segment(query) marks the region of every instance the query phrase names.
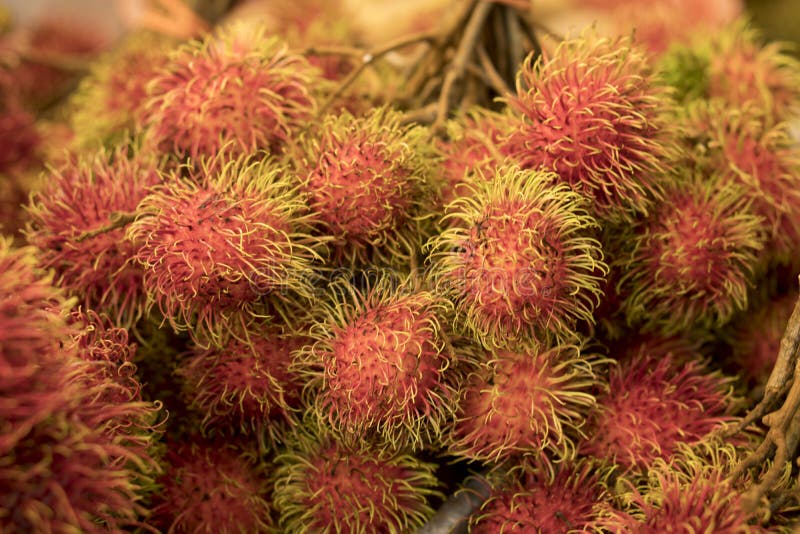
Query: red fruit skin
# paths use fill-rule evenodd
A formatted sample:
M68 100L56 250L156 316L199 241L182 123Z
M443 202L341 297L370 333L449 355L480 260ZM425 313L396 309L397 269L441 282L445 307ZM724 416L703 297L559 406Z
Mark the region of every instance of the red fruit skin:
M6 240L0 240L0 397L0 498L0 532L98 532L118 531L137 522L144 509L139 503L147 478L146 472L156 468L146 449L151 437L144 434L135 437L122 421L130 421L142 413L142 405L122 400L117 404L110 404L115 386L78 355L73 338L79 332L65 320L70 303L37 269L32 249L11 250Z
M385 280L361 294L353 287L339 286L349 298L329 304L322 319L310 330L316 342L298 354L297 369L306 382L307 401L323 425L332 430L336 437L346 443L367 441L394 450L406 448L419 449L426 444L436 442L446 419L454 409L459 370L455 368L455 356L444 340L442 321L449 309L449 303L428 291L412 289L408 284L396 290Z
M607 500L607 492L601 484L601 468L587 460L574 463L559 464L554 472L541 468L517 476L512 475L511 480L497 486L478 511L472 514L469 521L471 533L538 533L583 532L596 521L596 510L599 504Z
M186 533L228 534L266 532L272 527L273 523L267 498L267 483L261 466L250 459L232 443L215 443L199 440L194 442L170 443L165 459L167 466L159 482L163 485L152 511L152 523L165 532Z
M237 429L247 433L265 431L274 443L281 441L286 426L296 424L295 412L299 410L302 384L297 375L291 371L292 353L311 341L306 336L281 333L280 329L264 327L262 332L251 334L249 343L236 339L230 340L225 347L204 349L197 347L192 355L181 363L177 371L184 379L184 394L192 407L204 415L202 425L208 431L228 431Z
M766 237L762 220L752 213L746 191L737 185L720 180L718 175L698 175L671 185L663 203L635 227L617 257L617 266L622 274L618 284L625 297L623 306L629 325L638 325L644 330L668 335L699 329L721 327L731 319L735 313L746 308L749 290L760 266L760 254Z
M442 496L436 489L439 484L434 475L434 465L422 462L407 454L378 452L360 447L349 449L331 440L302 437L276 458L274 505L280 516L279 524L287 532L373 532L383 534L398 532L415 532L433 513L428 499Z
M470 375L462 390L462 396L454 424L445 441L449 452L459 457L492 463L515 462L522 458L543 455L559 460L574 457L577 443L583 436L581 429L588 414L595 405L594 391L602 387L602 380L593 368L602 362L596 356L580 353L579 347L563 345L553 349L542 348L523 352L498 351L491 354L491 359L476 372Z
M695 443L721 425L733 421L731 390L732 380L710 370L691 346L679 340L659 340L650 338L640 342L629 350L617 366L611 368L606 392L597 396L597 409L590 419L585 429L588 439L581 445L581 453L614 462L624 470L644 471L658 458L669 460L680 443Z
M140 203L138 219L128 227L126 238L139 245L134 260L144 268L143 286L148 298L148 306L157 305L165 319L177 331L188 331L193 340L202 347L221 346L236 332L246 332L251 324L278 313L291 302L311 298L310 282L314 264L320 259L318 239L310 237L310 224L304 199L283 169L266 160L250 163L241 159L223 164L212 162L201 170L194 169L189 172L196 181L181 179L178 170L169 176L170 184L158 188Z
M86 234L109 226L115 214L128 214L135 211L138 204L161 179L155 162L141 156L127 157L123 148L111 153L101 151L88 158L70 158L52 172L44 186L34 193L28 208L29 220L26 236L29 242L40 249L40 260L43 267L55 270L58 284L70 294L77 296L85 307L106 313L121 327L129 326L143 314L144 294L142 288L142 269L132 262L138 248L135 244L124 239L125 228L115 229L86 238Z
M661 196L657 178L662 169L661 161L671 152L660 116L666 109L668 99L655 83L645 53L631 45L630 38L607 39L590 35L563 42L552 55L543 56L534 63L530 60L524 64L518 76L517 94L509 99L509 107L522 118L502 146L502 151L527 169L540 169L556 172L560 180L590 199L594 215L602 219L631 221L639 213L645 213L652 202Z
M169 62L148 86L149 98L138 122L147 130L145 143L164 153L195 161L203 157L210 158L224 150L234 157L254 154L260 151L280 154L293 135L312 118L317 103L308 90L317 75L305 58L287 51L287 46L275 37L269 38L256 26L236 25L222 29L199 42L189 43L173 53Z

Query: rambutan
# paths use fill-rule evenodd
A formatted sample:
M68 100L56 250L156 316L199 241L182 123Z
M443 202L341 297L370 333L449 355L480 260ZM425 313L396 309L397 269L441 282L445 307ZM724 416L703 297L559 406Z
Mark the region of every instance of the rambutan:
M245 432L264 432L273 443L278 441L287 423L294 423L294 412L299 408L302 384L297 376L289 370L292 359L292 352L304 346L310 340L303 335L285 332L275 327L264 326L250 336L249 343L238 339L230 339L223 348L195 348L194 352L180 363L177 372L184 380L184 393L191 407L203 414L203 427L209 430L228 430L236 427Z
M298 174L302 181L302 189L308 194L310 207L321 223L321 233L332 238L333 260L342 263L366 263L378 260L389 263L408 257L411 251L421 246L419 220L431 203L433 193L429 180L432 164L424 149L425 131L420 127L404 127L400 125L401 114L388 108L376 108L363 117L354 117L348 112L327 116L316 134L304 139Z
M320 438L298 433L286 451L276 457L275 462L273 503L280 516L279 523L285 532L314 532L325 533L346 532L360 534L414 532L433 514L429 499L442 497L437 489L439 483L434 474L435 466L404 453L378 452L363 448L348 449L336 442L324 437Z
M588 439L581 444L581 453L611 461L628 470L641 470L649 468L656 458L670 458L680 443L695 443L716 428L732 420L731 414L734 407L731 395L732 380L715 371L710 370L695 345L675 339L651 339L639 341L626 349L618 365L611 368L608 379L608 389L597 396L597 407L585 429Z
M142 269L130 262L136 251L136 245L123 239L124 230L120 228L105 232L93 233L110 225L114 217L134 211L138 204L161 179L155 162L141 155L128 156L126 147L111 151L101 150L89 156L69 158L50 172L47 182L33 194L28 211L30 219L26 233L28 241L40 249L40 260L43 267L55 270L58 284L70 294L80 297L87 308L105 312L121 326L130 326L143 312Z
M70 123L75 135L74 143L81 148L102 145L111 146L135 128L135 119L139 117L147 100L147 85L167 62L169 52L176 43L163 35L141 31L130 34L119 46L92 63L90 70L71 97L69 104L71 110Z
M715 34L711 41L711 47L709 71L709 96L723 99L730 107L741 108L749 104L762 111L772 124L787 120L792 114L797 113L800 105L800 61L785 51L785 45L774 42L763 45L760 33L744 20L739 20L724 31Z
M170 443L165 459L167 466L159 481L162 486L152 511L152 522L165 532L223 534L268 532L273 525L268 497L266 474L262 465L233 444L195 440L185 443Z
M765 248L765 263L792 263L800 252L800 148L786 125L766 126L763 121L753 117L752 107L742 111L727 112L721 115L711 114L710 163L725 179L739 184L752 201L751 209L754 214L763 218L768 232Z
M137 220L128 228L127 237L139 247L134 259L145 269L143 281L149 306L157 305L165 318L177 332L187 330L198 344L222 346L231 332L247 330L247 325L268 315L283 314L289 302L312 298L311 282L314 262L320 258L320 240L310 237L310 221L304 197L298 192L296 182L285 169L266 159L254 163L243 157L226 163L210 162L199 170L188 169L193 179L182 179L180 169L173 171L167 182L143 200L139 207Z
M444 330L444 321L452 308L448 301L431 292L414 288L408 279L396 286L391 278L386 277L362 291L347 282L334 284L331 302L322 304L320 316L309 332L316 342L297 355L297 370L305 381L308 400L323 425L332 429L337 438L345 442L368 440L397 450L406 447L418 448L437 440L445 422L455 408L458 371L453 368L456 356Z
M59 343L72 332L65 320L66 303L61 292L51 285L51 279L38 271L33 248L12 249L10 239L0 235L0 370L0 396L3 400L0 404L0 455L4 455L37 424L47 419L62 402L63 366L59 357ZM53 359L52 365L47 365L48 359Z
M496 169L495 175L487 178L479 175L469 184L473 194L456 200L449 207L444 219L450 227L427 244L433 252L431 256L432 278L439 290L445 291L456 303L459 324L464 325L486 348L511 348L528 345L536 346L547 337L573 338L577 321L592 321L592 312L600 298L600 285L607 270L600 244L593 236L598 226L594 218L588 214L584 198L564 184L554 184L555 174L542 171L524 170L512 165L504 165Z
M745 511L742 501L742 494L748 480L734 480L730 475L741 455L732 446L708 443L692 448L682 445L678 454L669 462L662 459L656 460L648 471L646 481L638 487L628 482L630 489L622 498L627 504L624 511L607 506L601 513L597 525L603 532L647 534L660 534L664 532L686 533L713 532L717 534L754 534L774 531L753 523L755 518Z
M477 512L473 513L469 520L470 532L479 533L563 533L584 532L596 521L595 512L601 502L607 500L607 494L601 479L603 472L597 465L584 459L571 463L559 464L554 471L544 468L540 468L522 473L511 473L505 480L494 487L490 496Z
M629 324L642 325L643 329L658 331L668 335L676 332L723 326L736 312L747 308L748 288L752 283L759 261L758 253L763 248L764 230L762 219L751 213L747 193L736 184L721 181L717 175L707 176L697 173L685 179L677 180L667 193L664 201L648 217L638 224L616 260L622 274L620 284L626 295L623 305Z
M500 151L502 137L513 122L512 117L488 111L483 108L476 108L470 112L462 114L448 123L447 139L436 139L437 152L441 154L442 162L440 166L441 182L441 201L446 205L458 197L469 194L469 189L463 186L466 178L479 170L483 176L492 176L494 168L500 164L504 158Z
M0 529L4 532L104 532L135 523L144 510L138 503L147 480L145 472L156 468L151 458L139 445L147 442L147 436L134 438L118 428L122 419L140 413L141 405L124 401L117 405L105 404L109 399L104 390L108 383L101 382L90 386L87 376L88 364L78 356L71 338L77 331L66 322L67 302L46 276L38 272L33 249L10 250L6 239L0 239L0 368L0 456Z
M604 361L596 355L582 354L580 347L563 344L551 349L540 348L518 353L501 351L491 354L491 359L469 376L461 392L461 399L451 431L444 441L451 454L469 459L498 463L523 457L533 457L541 453L558 460L575 457L576 444L583 436L581 429L588 415L595 406L594 392L603 388L603 382L595 367Z
M140 116L140 124L147 129L145 143L163 152L194 160L213 157L224 149L234 157L264 151L280 153L289 140L311 119L316 104L308 89L317 73L304 57L289 53L285 44L275 37L268 37L260 26L239 24L223 28L199 41L188 43L172 53L167 64L147 86L149 98Z
M669 99L656 83L645 53L632 45L630 38L607 39L587 34L582 37L562 42L551 56L545 54L535 61L529 59L518 73L517 94L509 99L509 106L522 117L508 137L503 150L524 167L556 172L560 180L592 200L591 208L600 219L632 219L636 213L646 212L653 200L659 197L658 175L662 169L662 161L671 151L660 116L668 107Z
M0 173L18 172L30 167L38 161L36 150L40 141L40 134L37 130L34 116L24 108L20 100L10 89L6 73L0 71L0 144L3 148L0 152Z

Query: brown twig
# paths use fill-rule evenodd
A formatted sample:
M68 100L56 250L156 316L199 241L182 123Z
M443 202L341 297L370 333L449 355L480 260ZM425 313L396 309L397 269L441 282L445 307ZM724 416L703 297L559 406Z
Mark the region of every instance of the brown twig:
M510 87L502 77L495 67L488 53L483 45L480 45L476 50L481 67L487 81L498 94L503 95L507 95L512 93L512 89Z
M492 6L492 2L485 0L481 0L472 13L466 27L455 56L446 72L439 97L436 117L431 127L432 134L436 134L443 128L449 110L452 90L455 83L462 78L473 53L482 28Z
M390 52L415 44L434 41L436 37L434 33L426 32L400 38L366 52L361 57L361 63L353 70L348 75L339 85L336 89L323 103L320 107L317 113L318 117L324 115L336 99L342 95L357 79L367 67Z
M113 212L108 216L111 222L107 225L94 230L82 233L76 238L76 242L81 242L123 227L133 222L136 218L137 214L133 212Z

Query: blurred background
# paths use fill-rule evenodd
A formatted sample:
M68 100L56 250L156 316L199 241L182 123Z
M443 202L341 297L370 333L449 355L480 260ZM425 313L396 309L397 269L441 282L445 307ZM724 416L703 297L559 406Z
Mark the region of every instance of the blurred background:
M15 23L27 24L46 19L54 19L84 27L90 26L106 38L112 39L142 18L143 6L150 5L167 8L176 0L0 0L0 5L5 5ZM716 9L722 18L727 18L731 10L744 8L769 40L793 41L795 55L800 47L800 0L667 0L675 9L694 10ZM423 21L437 21L437 11L445 11L452 0L339 0L355 17L362 21L368 34L383 35L402 31L404 26L414 26ZM609 9L626 3L625 0L532 0L532 10L541 12L545 18L554 20L563 28L608 16ZM183 0L208 20L216 19L235 4L237 9L244 9L243 4L250 4L249 9L271 4L286 4L285 0ZM294 4L314 3L298 1Z

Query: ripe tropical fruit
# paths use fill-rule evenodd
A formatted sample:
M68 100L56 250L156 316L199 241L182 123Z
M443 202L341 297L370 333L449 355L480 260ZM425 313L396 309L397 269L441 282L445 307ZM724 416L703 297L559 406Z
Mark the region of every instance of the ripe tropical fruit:
M433 513L430 498L440 498L439 483L434 474L435 466L402 452L378 451L363 447L348 448L328 437L317 437L299 431L285 451L276 457L275 462L273 503L279 515L279 525L287 532L337 533L342 532L365 534L376 532L415 532Z
M200 41L189 42L172 53L168 62L148 85L148 99L138 119L141 128L146 129L145 145L166 154L173 154L180 159L212 158L224 149L234 157L260 152L281 153L289 141L312 117L316 104L309 88L316 76L316 71L304 57L288 52L287 47L279 38L267 36L264 28L257 25L240 23L220 28Z
M609 39L587 32L580 37L563 41L553 53L524 63L518 75L517 94L509 99L509 107L521 117L502 149L525 168L556 172L560 180L591 199L590 210L600 219L631 220L639 213L646 213L654 199L659 198L658 177L662 170L662 160L671 153L670 142L661 117L668 108L670 101L661 87L656 85L646 52L633 45L629 37Z
M554 173L523 169L511 164L497 167L493 176L478 176L470 183L471 193L451 203L443 220L450 227L429 242L431 274L436 290L448 295L456 304L457 324L468 331L487 349L537 347L547 339L573 339L578 321L592 322L592 313L601 298L601 283L607 271L600 244L594 237L598 227L596 220L587 212L586 200L567 185L558 182Z
M296 368L306 383L307 399L322 425L332 430L335 436L346 443L366 441L396 450L408 447L415 449L437 442L445 422L454 411L460 374L456 366L456 355L446 333L447 317L452 308L448 301L427 290L417 289L411 279L395 280L388 276L362 290L347 281L336 284L330 302L321 305L321 315L309 332L315 343L298 353Z
M430 182L433 163L429 149L425 148L425 128L400 126L401 114L389 108L378 107L356 118L348 112L328 115L316 131L303 139L302 154L297 164L303 191L308 195L310 208L319 220L319 233L331 237L332 261L345 265L378 263L393 264L408 258L421 244L421 218L431 218L427 213L431 207L434 193Z
M216 159L196 169L189 169L191 180L181 176L182 169L174 170L164 184L144 199L137 210L138 216L125 235L136 247L135 259L144 269L143 285L148 297L148 308L156 304L167 321L178 331L188 330L194 341L204 347L209 343L220 346L233 334L249 330L247 326L268 316L283 314L294 301L312 298L313 267L323 249L319 240L310 236L311 222L305 201L289 171L267 159L253 162L243 157L221 164Z

